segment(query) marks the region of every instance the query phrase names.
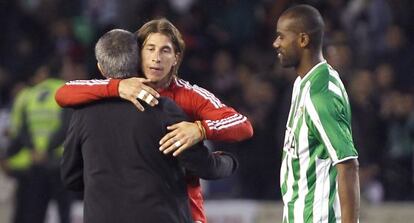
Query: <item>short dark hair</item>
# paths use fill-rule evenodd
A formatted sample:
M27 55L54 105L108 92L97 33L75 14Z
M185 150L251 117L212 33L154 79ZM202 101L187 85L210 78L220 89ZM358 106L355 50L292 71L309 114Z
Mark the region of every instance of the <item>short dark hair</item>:
M304 4L300 4L289 8L283 12L281 16L293 19L295 19L295 28L297 32L302 32L308 34L310 37L310 45L316 48L321 47L322 45L325 25L322 17L319 11L315 8L309 5Z
M96 43L95 50L95 56L101 68L101 72L105 77L122 79L137 76L138 72L140 55L137 40L134 34L128 31L120 29L114 29L104 34Z
M165 18L161 18L159 19L155 19L150 21L146 23L135 33L138 38L138 43L140 44L141 48L145 42L150 34L155 33L159 33L164 35L168 37L171 41L173 45L175 53L179 54L177 64L172 69L172 74L176 76L184 55L185 47L185 43L180 32L170 21Z

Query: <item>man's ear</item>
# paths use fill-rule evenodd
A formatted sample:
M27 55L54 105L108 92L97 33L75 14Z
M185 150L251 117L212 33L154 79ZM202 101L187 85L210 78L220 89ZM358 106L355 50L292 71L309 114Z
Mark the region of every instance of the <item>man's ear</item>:
M310 42L310 38L308 34L306 33L300 33L299 36L299 41L298 39L300 47L305 48L309 46Z
M180 58L180 53L176 53L175 56L175 60L173 64L173 66L176 66L178 64L179 56Z
M103 72L103 68L101 66L99 62L97 62L97 66L102 76L106 77L105 73Z

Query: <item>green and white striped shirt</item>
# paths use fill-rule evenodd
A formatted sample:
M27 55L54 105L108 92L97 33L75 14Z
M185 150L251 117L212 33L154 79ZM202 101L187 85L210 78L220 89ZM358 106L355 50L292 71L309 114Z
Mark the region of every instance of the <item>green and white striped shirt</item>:
M336 164L349 159L356 159L358 155L353 143L351 128L351 112L347 93L337 72L324 61L314 66L303 78L298 77L294 83L291 106L287 123L283 153L283 158L281 167L280 182L284 205L284 212L283 223L336 223L341 222L341 217L338 191Z

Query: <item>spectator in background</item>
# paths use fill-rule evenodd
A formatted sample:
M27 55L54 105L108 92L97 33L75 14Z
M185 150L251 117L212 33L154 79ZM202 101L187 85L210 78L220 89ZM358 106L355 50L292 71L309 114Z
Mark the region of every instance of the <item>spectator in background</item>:
M383 55L386 47L386 31L392 23L392 12L387 0L365 1L367 0L350 0L347 5L341 16L341 20L346 30L350 35L353 48L358 50L357 55L360 60L354 61L360 65L366 64L371 65L375 62L376 58L371 55Z
M60 73L61 65L55 57L50 64L39 66L33 79L34 86L23 90L17 98L12 110L12 133L14 137L2 162L4 169L17 177L18 183L18 188L16 192L16 199L13 222L18 223L44 223L46 218L46 213L50 200L55 200L58 206L60 221L62 223L70 223L70 217L71 199L69 194L63 190L59 173L59 163L61 152L61 148L69 119L68 113L63 111L54 100L54 93L63 81L57 78Z
M232 102L230 98L236 96L231 94L236 91L239 86L238 80L235 72L236 72L234 59L232 55L229 51L224 50L220 50L215 53L214 58L212 64L212 71L211 75L210 86L212 86L214 92L227 103ZM229 104L234 104L233 102Z
M349 84L349 94L353 117L352 118L353 136L355 144L359 148L360 174L360 178L362 197L372 203L378 203L384 200L384 189L381 180L381 167L384 156L385 148L385 133L383 127L385 123L382 123L378 112L379 110L377 97L375 97L376 83L374 74L369 70L356 70Z
M1 159L1 167L4 172L16 180L16 189L14 195L15 202L13 208L12 221L13 223L28 222L27 217L27 213L29 209L30 191L30 164L31 166L30 156L28 148L21 145L21 137L22 131L23 109L25 105L29 87L24 86L16 95L11 110L10 117L9 140L11 141L11 145L8 144L8 147L4 148ZM10 147L15 145L17 154L11 154Z
M414 103L412 94L398 91L393 91L385 101L382 101L382 107L384 117L387 124L385 157L383 162L384 172L383 176L385 185L385 195L387 200L413 200L413 190L414 186L413 179L413 174L414 134Z
M352 51L350 47L345 32L338 31L331 33L330 39L325 48L326 59L331 66L341 74L341 77L345 84L346 85L352 78L354 72L353 67L354 62L352 55Z
M203 5L209 14L210 22L209 26L207 27L209 35L215 40L214 42L218 44L217 48L223 47L227 47L231 50L234 50L247 43L254 37L255 29L256 29L254 17L254 11L258 3L256 1L242 0L234 1L236 0L223 0L225 1L211 2L205 2Z
M106 27L114 25L120 26L119 21L122 17L121 7L124 5L119 3L121 2L114 0L84 0L83 3L83 12L86 16L88 21L90 21L98 30L102 30ZM130 2L124 4L131 6Z
M278 112L273 112L277 109L275 107L278 97L275 87L268 81L263 80L256 76L250 76L247 84L243 85L241 96L244 103L240 107L243 112L249 117L255 130L255 136L251 139L238 145L239 149L241 167L240 168L240 185L244 185L241 188L241 196L250 199L259 199L263 200L270 199L275 199L279 196L276 192L275 187L278 178L277 171L269 167L277 166L279 154L274 148L277 141L274 135L277 118L275 118ZM258 155L254 156L250 155L253 151ZM256 172L252 175L252 170L261 170Z
M401 27L397 25L393 25L388 28L386 34L386 51L382 58L378 58L380 62L385 61L391 64L395 71L397 79L397 84L402 88L413 90L414 74L414 66L412 66L414 59L414 47L413 43L408 40L405 31Z
M11 92L11 88L10 85L12 85L12 80L11 82L10 74L5 68L0 66L0 109L6 108L9 103L9 93Z
M378 100L381 101L382 95L384 95L388 93L394 89L395 88L396 76L394 69L392 65L388 63L381 63L376 66L374 71L376 79L376 89L378 97Z

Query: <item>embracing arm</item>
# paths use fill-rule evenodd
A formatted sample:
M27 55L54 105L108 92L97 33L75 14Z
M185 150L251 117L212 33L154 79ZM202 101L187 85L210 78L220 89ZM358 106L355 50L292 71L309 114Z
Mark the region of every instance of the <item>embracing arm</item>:
M55 99L58 104L63 107L70 107L89 103L98 100L105 98L114 97L118 96L117 90L119 85L120 80L114 79L107 79L105 80L77 80L68 82L64 85L58 89L55 95Z
M178 84L190 89L182 95L186 97L177 99L184 102L182 106L186 113L193 114L193 120L201 120L201 123L205 130L206 138L211 140L231 142L236 142L245 140L253 136L253 129L251 124L247 117L239 113L235 109L224 104L213 94L207 90L196 85L190 85L189 83L182 80L177 80Z
M68 82L57 90L55 97L55 99L58 104L63 107L71 107L89 103L106 98L115 97L119 97L131 101L139 110L143 111L144 109L140 102L137 99L139 92L143 90L154 97L152 100L148 102L144 100L147 104L153 106L158 103L157 99L160 95L153 89L145 84L151 81L143 78L131 78L123 80L117 79L93 80L77 80ZM124 91L118 91L121 86Z
M192 145L204 139L219 141L236 142L245 140L253 136L253 129L251 124L247 117L239 113L234 109L221 103L221 101L208 91L195 85L192 85L181 79L176 80L177 89L174 96L175 102L196 122L183 122L177 123L168 127L169 133L164 136L160 142L160 149L166 153L173 151L175 156ZM172 145L178 139L182 142L182 146L177 148Z
M238 163L236 158L232 154L225 152L219 151L211 153L209 150L200 144L198 144L191 149L184 151L181 155L177 156L180 163L188 172L191 175L197 176L203 179L210 180L219 179L227 177L231 175L236 171L238 167Z
M205 130L206 138L212 140L232 142L236 142L245 140L251 138L253 135L253 129L251 124L247 117L239 113L232 108L226 106L212 111L209 107L204 108L201 112L201 123Z
M202 120L193 122L188 122L186 121L177 123L167 127L170 132L165 135L160 141L160 150L167 154L174 151L173 155L175 156L197 143L205 139L220 141L235 142L244 140L253 136L253 129L248 119L244 116L236 112L233 108L226 107L215 110L211 110L205 113L206 118L209 117L222 117L224 118ZM178 148L173 145L178 138L183 144Z
M191 149L186 150L176 156L179 162L190 174L206 179L217 179L229 176L234 173L238 166L238 163L236 159L232 154L224 152L217 152L211 153L201 142L192 146ZM163 111L160 115L159 120L165 120L164 126L167 126L171 123L175 123L188 120L187 116L171 99L165 98L160 101L159 108Z
M338 186L341 209L342 223L357 223L359 218L360 196L359 180L358 169L359 164L357 159L351 159L346 161L336 164L336 166L338 173Z

